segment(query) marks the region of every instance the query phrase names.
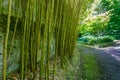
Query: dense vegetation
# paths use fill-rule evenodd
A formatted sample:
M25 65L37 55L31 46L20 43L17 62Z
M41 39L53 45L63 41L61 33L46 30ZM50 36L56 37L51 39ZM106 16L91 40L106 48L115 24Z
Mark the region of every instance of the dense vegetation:
M0 62L2 61L2 71L1 69L1 62L0 64L0 68L1 72L0 75L0 79L5 80L10 79L14 79L13 74L19 80L60 80L77 80L81 79L86 80L100 80L100 70L95 54L94 56L95 51L89 47L84 45L89 45L94 46L99 45L99 47L103 47L111 45L114 45L114 40L119 40L120 38L120 0L0 0L0 43L0 52L2 45L2 53L0 56ZM81 43L79 46L76 46L77 40ZM1 37L2 34L2 39ZM78 37L79 34L79 39ZM2 58L1 57L2 54Z
M120 14L119 16L120 12L120 0L99 0L95 1L92 5L92 6L88 11L87 18L83 21L82 22L80 25L80 34L81 34L83 38L79 41L81 41L85 39L84 37L86 36L90 36L89 38L86 37L87 41L88 39L88 43L90 42L90 44L98 42L99 43L111 42L115 39L120 39ZM90 38L91 37L91 40L90 39ZM86 41L82 41L84 42ZM112 37L114 38L111 38Z
M114 35L115 33L117 35L118 34L119 36L120 32L120 14L119 16L120 10L120 6L119 8L120 4L120 0L101 0L101 3L105 9L105 11L110 11L110 15L111 13L110 18L107 29L107 34L113 35L112 34Z
M3 61L2 80L6 80L8 75L7 74L8 61L11 56L12 55L16 53L10 53L13 49L13 44L15 40L15 36L19 35L20 43L19 41L20 47L20 52L16 54L19 55L19 67L18 72L20 76L18 77L20 80L29 79L35 79L39 78L40 80L44 79L48 80L50 79L54 80L55 76L56 68L60 68L64 69L67 65L72 59L77 37L78 31L78 24L80 19L81 21L83 13L90 3L90 0L83 1L81 0L30 0L7 0L9 1L4 0L0 0L0 26L2 26L5 30L6 34L5 34L3 50ZM13 30L12 40L8 34L10 34L10 30ZM33 76L29 77L26 75L30 72ZM9 48L8 44L8 39L9 41L11 39L11 43ZM39 74L39 77L36 76Z

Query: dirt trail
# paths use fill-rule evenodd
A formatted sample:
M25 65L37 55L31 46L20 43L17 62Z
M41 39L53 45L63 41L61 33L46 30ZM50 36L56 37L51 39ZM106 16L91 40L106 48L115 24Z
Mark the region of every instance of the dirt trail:
M99 61L102 68L102 71L103 75L102 80L120 80L120 42L117 42L115 46L103 48L98 48L96 49L100 52L97 53L98 61Z

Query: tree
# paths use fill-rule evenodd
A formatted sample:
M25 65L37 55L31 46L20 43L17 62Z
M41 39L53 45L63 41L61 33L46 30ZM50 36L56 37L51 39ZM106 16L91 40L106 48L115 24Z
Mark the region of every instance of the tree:
M88 17L84 22L85 23L81 26L81 30L83 34L88 33L91 35L97 36L101 36L106 35L106 31L109 20L109 12L105 12L107 13L97 15L93 17L92 15L92 17Z
M120 34L120 25L119 27L120 23L120 14L119 16L120 12L120 6L119 8L120 4L120 0L101 0L101 3L106 10L107 11L111 11L110 14L111 14L109 24L108 22L108 26L107 30L108 34Z

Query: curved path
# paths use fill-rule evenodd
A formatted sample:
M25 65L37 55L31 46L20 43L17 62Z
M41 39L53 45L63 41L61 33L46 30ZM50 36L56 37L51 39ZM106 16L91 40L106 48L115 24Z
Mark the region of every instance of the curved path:
M120 80L120 42L117 42L115 46L108 47L104 48L97 48L98 52L99 51L97 55L98 59L98 61L99 61L102 68L102 73L103 75L101 80Z

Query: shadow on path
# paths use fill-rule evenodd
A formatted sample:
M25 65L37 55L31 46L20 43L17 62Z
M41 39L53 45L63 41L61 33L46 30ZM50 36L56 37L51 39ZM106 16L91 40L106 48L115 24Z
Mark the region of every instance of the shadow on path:
M98 51L97 55L98 61L99 61L102 68L102 73L103 75L101 80L120 80L120 43L116 43L116 46L109 47L103 48L96 48Z

